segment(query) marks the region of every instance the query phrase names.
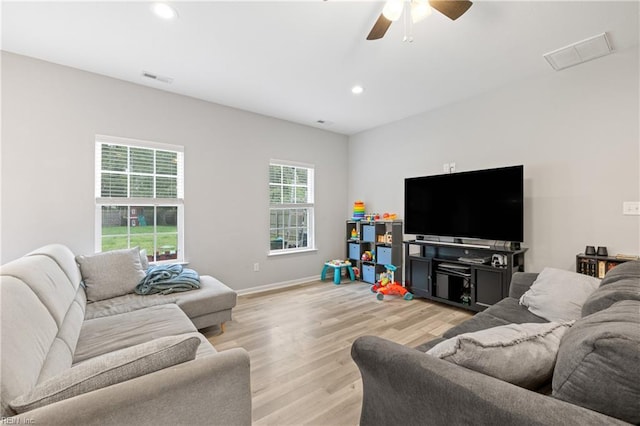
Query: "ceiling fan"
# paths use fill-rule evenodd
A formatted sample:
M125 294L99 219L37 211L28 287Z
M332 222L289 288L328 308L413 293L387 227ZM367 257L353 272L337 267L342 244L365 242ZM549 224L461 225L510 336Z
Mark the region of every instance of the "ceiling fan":
M398 20L401 16L406 3L413 23L418 22L431 14L431 8L435 9L452 20L455 20L464 14L471 6L473 2L466 0L388 0L385 5L381 14L368 35L366 40L374 40L382 38L385 34L393 21Z

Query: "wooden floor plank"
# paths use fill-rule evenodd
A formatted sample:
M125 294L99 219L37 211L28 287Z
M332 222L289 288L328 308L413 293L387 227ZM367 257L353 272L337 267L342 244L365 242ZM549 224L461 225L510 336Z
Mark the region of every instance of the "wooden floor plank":
M357 425L359 421L362 393L362 386L359 371L350 356L351 343L358 337L364 335L377 335L408 346L416 346L437 337L449 328L472 316L471 312L420 299L407 301L399 297L388 296L382 301L377 300L367 284L360 282L345 282L340 285L318 281L285 289L240 296L231 321L227 323L225 333L216 335L213 331L205 334L218 351L239 347L247 349L250 354L254 425Z

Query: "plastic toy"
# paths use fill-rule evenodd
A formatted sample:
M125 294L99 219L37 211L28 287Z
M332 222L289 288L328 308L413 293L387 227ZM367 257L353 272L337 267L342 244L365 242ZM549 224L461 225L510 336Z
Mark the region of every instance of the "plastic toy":
M376 298L379 300L383 300L385 295L397 295L401 296L406 300L412 300L414 296L404 287L400 284L394 281L394 273L397 269L397 267L393 265L389 264L385 266L386 272L380 274L380 278L378 282L371 287L371 291L376 294Z
M358 200L354 202L353 213L353 219L356 220L360 220L364 219L365 215L365 205L363 201L359 200Z
M373 256L371 251L366 251L362 254L361 259L363 261L371 261L373 260Z
M352 281L355 280L355 274L351 265L351 263L348 259L346 260L337 259L325 262L324 266L321 273L321 280L325 281L327 271L332 267L334 274L334 284L340 285L341 281L342 270L345 269L349 277Z

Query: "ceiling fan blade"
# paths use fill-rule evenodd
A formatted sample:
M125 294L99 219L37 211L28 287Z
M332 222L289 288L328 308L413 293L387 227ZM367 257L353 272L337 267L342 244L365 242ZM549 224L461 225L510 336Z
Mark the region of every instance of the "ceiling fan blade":
M366 39L369 40L374 40L382 38L385 34L390 26L392 21L388 19L381 14L371 30L369 34Z
M471 1L463 0L429 0L429 5L452 20L455 20L461 16L471 7L472 3Z

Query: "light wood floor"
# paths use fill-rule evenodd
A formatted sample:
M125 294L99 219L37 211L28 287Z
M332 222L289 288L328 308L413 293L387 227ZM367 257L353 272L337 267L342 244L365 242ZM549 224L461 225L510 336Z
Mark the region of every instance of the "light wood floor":
M250 352L254 425L358 425L362 394L362 385L358 368L350 357L351 344L359 335L376 335L410 346L416 346L442 334L446 330L471 316L470 312L419 299L406 301L396 296L388 296L382 301L378 301L367 283L344 281L340 286L328 281L292 287L283 290L240 296L233 312L233 321L227 322L225 334L206 336L219 351L241 346Z

